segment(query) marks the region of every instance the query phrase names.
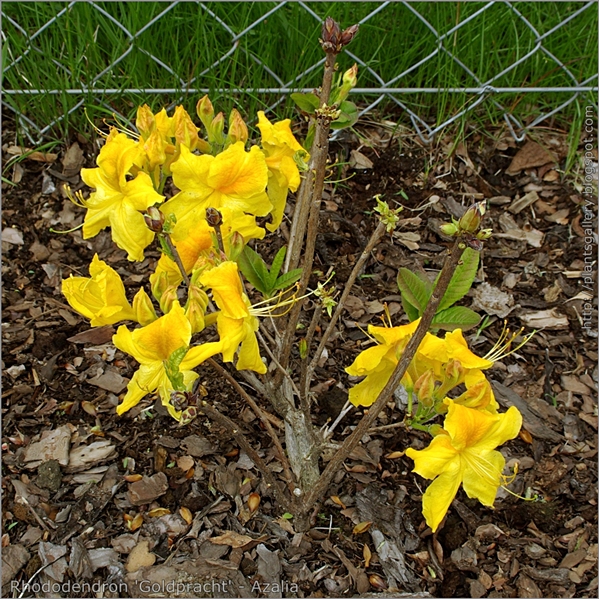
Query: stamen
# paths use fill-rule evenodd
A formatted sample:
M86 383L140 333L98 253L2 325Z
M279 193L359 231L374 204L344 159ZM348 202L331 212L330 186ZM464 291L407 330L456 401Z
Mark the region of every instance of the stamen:
M516 332L510 335L510 331L507 327L507 321L504 321L504 327L497 341L488 353L483 358L493 362L496 362L516 352L532 338L536 332L534 329L530 334L526 335L518 345L511 350L511 346L517 338L521 335L524 330L524 326Z

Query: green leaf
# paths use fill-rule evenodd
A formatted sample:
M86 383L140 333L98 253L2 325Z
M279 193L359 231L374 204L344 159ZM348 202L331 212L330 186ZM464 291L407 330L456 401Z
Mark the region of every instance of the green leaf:
M400 291L402 295L402 300L404 297L413 306L417 309L421 316L429 300L432 290L432 284L423 278L424 275L419 275L406 268L401 268L398 273L397 282Z
M445 330L451 331L457 328L467 330L478 325L481 319L478 314L469 308L461 306L453 306L437 313L433 319L431 326Z
M277 280L272 290L280 290L285 289L300 279L303 273L303 269L295 269L280 276Z
M411 322L418 319L421 315L418 309L409 302L402 293L402 305L406 314Z
M261 256L248 246L246 246L238 259L238 264L242 273L253 286L264 295L268 295L271 290L268 285L269 273L266 265Z
M315 110L320 106L320 101L318 97L313 93L301 93L297 92L292 94L291 93L291 98L300 109L305 112L309 114L313 114Z
M478 269L479 259L479 252L470 248L466 248L463 252L461 262L457 267L444 296L441 300L437 313L438 313L452 305L464 297L471 287Z
M331 129L340 129L353 126L358 121L358 108L353 102L345 101L340 104L339 110L342 112L338 118L330 124Z
M268 286L270 290L274 289L279 273L284 261L287 249L287 247L283 245L278 251L273 260L270 270L268 278Z
M174 390L180 391L184 391L185 387L183 373L178 369L188 350L188 346L183 346L173 352L165 363L165 370L168 378L172 385Z

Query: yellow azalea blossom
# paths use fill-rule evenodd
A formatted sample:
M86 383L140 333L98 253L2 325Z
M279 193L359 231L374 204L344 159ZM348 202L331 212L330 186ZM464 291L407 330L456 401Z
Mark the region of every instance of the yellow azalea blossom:
M220 310L216 320L220 338L223 345L222 355L225 362L232 362L236 352L239 347L236 368L240 370L250 369L262 374L267 370L261 359L256 334L260 323L252 312L249 300L243 291L239 275L237 264L231 261L226 261L216 267L206 271L199 278L200 283L206 287L211 289L213 298Z
M396 327L378 327L370 325L367 331L380 343L361 352L350 366L346 368L346 372L353 376L367 376L364 380L350 389L349 394L349 400L356 406L368 406L372 405L388 381L398 362L398 358L419 324L419 319L409 324Z
M504 414L492 414L487 411L468 408L447 399L448 413L445 419L444 430L433 438L428 448L419 451L409 447L405 454L416 462L413 471L428 479L434 479L427 489L423 497L423 514L428 525L435 532L442 521L461 484L469 498L477 498L483 505L493 506L498 487L503 483L502 471L505 465L505 459L495 448L518 435L522 424L522 417L519 411L513 406Z
M129 303L126 297L124 285L118 273L99 258L96 253L89 267L91 278L70 276L62 282L62 291L71 307L84 316L89 319L92 327L110 325L125 320L131 320L146 324L153 321L156 317L149 298L143 289L139 290L134 299L133 308Z
M442 382L435 392L440 401L453 388L462 383L469 389L485 380L482 370L490 368L495 361L476 356L468 347L460 329L450 332L442 339L427 332L402 381L402 386L411 391L416 380L429 370L433 372L437 381ZM355 405L368 406L372 404L389 379L409 339L417 327L419 319L409 324L390 328L369 326L369 332L380 344L360 353L352 365L345 370L351 375L358 376L366 375L366 379L350 390L349 399ZM491 410L497 405L485 390L484 399L480 399L480 403L486 402ZM471 391L464 397L464 401L472 401L476 391ZM454 374L450 377L446 368L454 369Z
M295 153L304 150L291 131L289 118L273 124L266 118L263 111L258 111L258 125L262 138L261 144L264 151L269 172L269 178L267 192L269 198L273 205L272 216L272 222L266 225L268 231L273 231L278 228L282 220L289 190L295 192L300 185L300 175L299 170L294 160ZM310 156L305 156L303 160L307 160Z
M113 239L118 246L127 252L129 260L142 261L144 257L143 251L152 241L155 235L147 228L142 213L150 206L163 201L164 198L154 190L150 176L143 172L137 172L136 176L128 180L127 175L131 175L134 165L139 165L143 159L138 143L122 133L117 133L113 130L107 139L97 159L98 168L81 170L81 176L84 182L95 190L84 203L87 210L83 227L83 238L88 239L98 234L100 230L110 226Z
M171 166L174 183L181 191L161 207L164 214L175 214L177 221L173 233L173 240L178 241L185 238L196 224L205 218L205 209L211 207L221 210L228 208L235 214L247 213L256 216L265 216L271 211L272 205L265 191L268 180L268 171L264 155L257 146L253 146L249 152L245 151L243 142L237 142L216 156L206 155L195 156L186 146L182 145L180 157Z
M214 229L208 225L205 218L201 218L194 227L190 229L187 236L173 242L181 258L182 263L188 275L197 269L198 261L204 263L202 259L209 250L217 251L217 245L214 234ZM220 211L223 218L221 226L221 232L223 239L225 254L229 255L231 236L235 233L239 233L245 243L251 239L260 239L264 237L265 230L257 225L253 216L234 211L224 206ZM158 262L155 273L150 276L150 280L153 290L163 289L167 286L181 284L182 276L176 263L167 256L163 254ZM159 283L160 277L166 277ZM158 295L154 294L158 298L161 294L158 290Z
M125 326L121 326L113 337L114 345L137 360L140 366L133 376L127 387L127 392L116 412L121 415L135 406L145 396L158 390L163 404L174 418L179 420L181 413L172 406L170 399L173 386L167 375L166 365L174 352L189 347L192 334L192 328L181 306L176 301L169 312L149 325L131 332ZM188 349L179 365L179 372L183 374L184 385L188 391L199 374L192 370L206 360L222 350L222 342L212 342L192 347Z

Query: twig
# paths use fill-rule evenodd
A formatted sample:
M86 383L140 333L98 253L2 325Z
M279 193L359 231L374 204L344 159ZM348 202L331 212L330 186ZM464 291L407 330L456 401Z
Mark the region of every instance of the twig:
M274 354L267 343L266 343L259 330L256 331L256 335L259 340L269 356L273 361L278 370L288 379L293 390L296 395L300 398L300 394L298 389L290 374L282 366L276 358Z
M169 234L163 233L162 235L164 240L173 256L174 260L178 267L185 283L188 288L190 285L190 280L188 275L184 267L179 254L171 239Z
M359 259L357 260L347 281L343 292L331 319L326 328L321 339L318 347L307 369L306 381L306 385L308 385L328 340L332 333L336 324L340 317L346 302L352 290L354 284L370 254L383 236L386 230L386 225L381 221L371 236ZM307 388L303 389L307 394Z
M445 293L465 248L465 244L458 239L455 242L450 254L446 260L439 278L417 328L408 343L399 361L386 385L379 394L377 398L351 434L344 442L341 447L328 464L316 483L303 499L302 507L306 514L324 493L343 462L358 444L376 419L381 411L391 398L395 389L402 379L427 332L442 298Z
M283 509L292 513L296 512L298 506L295 505L295 496L290 500L285 494L264 461L252 446L236 424L230 419L204 400L198 408L198 409L205 413L208 417L228 430L238 444L246 453L262 474L266 482L267 487L272 490L278 503Z
M344 405L342 409L333 423L323 434L323 439L325 442L348 412L354 407L348 399Z
M228 381L251 408L262 423L273 442L276 448L291 492L293 493L295 486L295 479L292 473L291 468L283 448L277 435L264 411L258 406L254 400L239 384L228 372L210 357L207 361L216 371Z
M301 394L300 399L303 411L309 410L310 406L309 391L310 380L307 379L308 367L308 357L301 362L300 385ZM315 306L311 321L305 337L306 349L306 356L310 356L310 351L311 343L322 312L322 306L320 303Z
M310 150L311 156L307 173L303 181L297 196L296 205L290 233L289 245L285 265L285 273L297 267L301 258L304 236L311 205L310 199L316 197L315 173L318 169L324 172L328 150L328 136L329 126L325 127L326 148L322 144L322 135L317 135L323 127L316 119L316 129L314 141ZM329 52L326 56L320 99L320 108L328 103L335 69L334 70L336 54ZM319 198L319 206L322 193L321 191Z

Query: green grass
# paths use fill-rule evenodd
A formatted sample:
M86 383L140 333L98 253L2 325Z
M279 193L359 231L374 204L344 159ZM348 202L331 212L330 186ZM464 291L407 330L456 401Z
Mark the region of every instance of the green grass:
M94 85L98 88L182 88L231 49L231 35L194 2L177 4L135 40L133 51L96 81L96 76L129 47L127 34L87 2L78 2L31 42L36 47L3 75L3 89L67 89ZM255 63L251 56L256 56L286 83L323 57L318 41L321 25L294 1L281 8L240 39L238 48L227 58L197 79L192 87L221 88L279 87L279 82ZM442 44L484 81L513 64L535 47L534 35L507 5L499 2L446 38ZM438 38L403 4L392 3L365 23L349 49L388 82L438 48ZM60 140L76 130L87 134L92 129L83 109L95 123L116 111L132 119L139 103L147 102L154 110L180 99L192 114L199 95L126 93L96 94L108 107L103 107L90 93L86 98L62 93L54 95L19 96L4 94L4 101L41 127L69 111L83 98L84 104L54 127L51 134ZM592 6L543 41L544 47L566 64L579 82L597 73L597 10ZM2 13L15 21L28 33L24 35L5 18L2 31L6 37L2 53L4 68L26 51L36 31L67 6L66 2L8 2L2 4ZM400 80L395 87L477 87L476 81L442 51ZM547 54L539 51L494 82L494 86L572 86L572 82ZM458 93L399 95L401 101L432 126L452 116L477 99L473 95ZM483 2L411 2L412 6L442 35L487 4ZM496 98L526 124L569 99L570 93L506 93ZM584 5L580 2L513 2L542 36ZM134 33L171 5L165 2L100 2L96 4ZM276 2L208 2L204 3L237 34L275 6ZM367 2L308 2L308 6L323 18L329 14L346 26L365 17L380 4ZM279 96L252 94L232 97L213 92L210 96L217 109L227 111L235 105L251 121L256 111L270 106ZM581 108L597 95L581 97L561 112L553 123L570 130L573 137L580 128ZM488 99L464 118L495 124L503 115ZM361 67L358 87L379 86L374 76ZM299 88L319 85L319 68L298 81ZM274 110L279 117L292 115L292 101L285 101ZM151 52L180 76L175 78L143 52ZM340 69L346 69L354 62L345 54L339 56ZM360 102L375 100L372 96L352 97Z

